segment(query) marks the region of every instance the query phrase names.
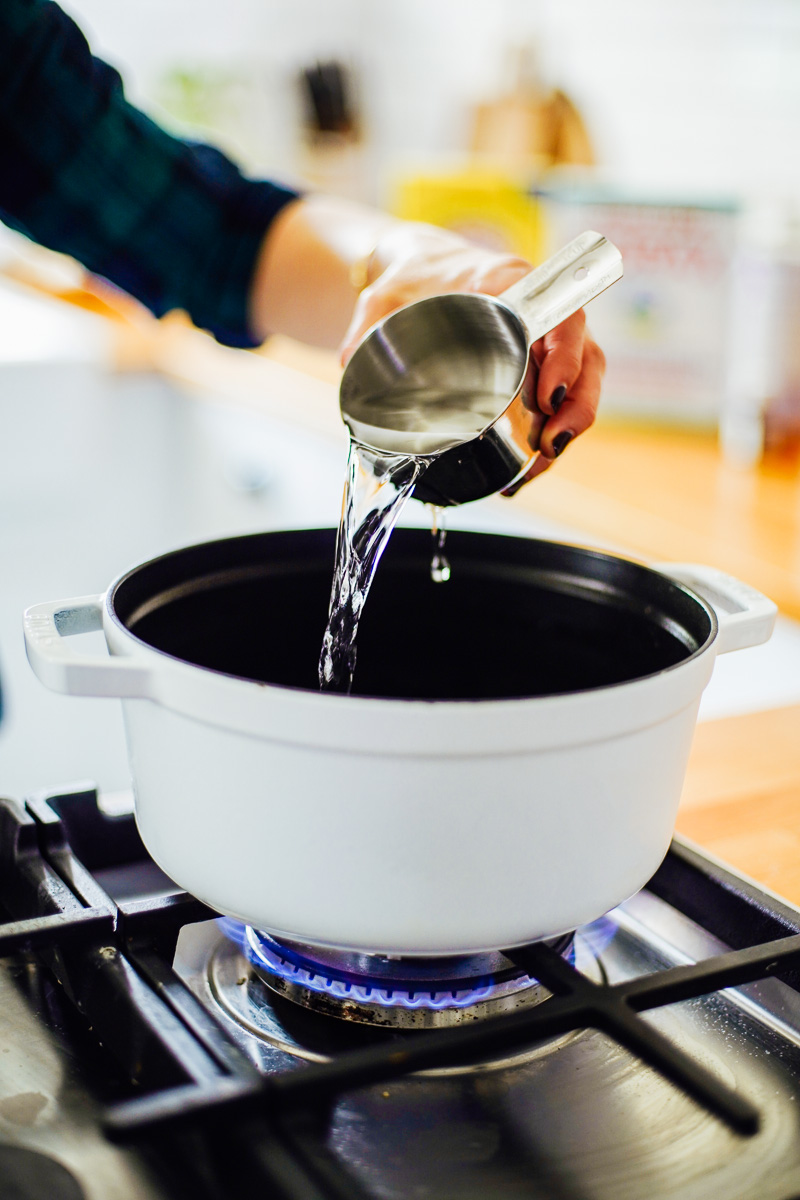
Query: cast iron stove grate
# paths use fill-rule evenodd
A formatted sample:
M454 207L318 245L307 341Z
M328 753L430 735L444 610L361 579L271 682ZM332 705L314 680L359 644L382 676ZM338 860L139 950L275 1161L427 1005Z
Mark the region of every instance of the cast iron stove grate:
M87 789L32 798L24 808L11 801L0 801L0 901L9 919L0 925L0 957L31 951L46 964L92 1031L142 1094L107 1108L105 1126L110 1137L131 1142L157 1161L163 1178L179 1158L181 1174L172 1176L173 1194L215 1198L230 1195L231 1184L269 1186L268 1195L291 1200L356 1200L369 1194L324 1143L332 1103L346 1093L420 1071L473 1062L573 1030L592 1028L618 1041L743 1137L757 1132L760 1115L752 1103L705 1070L639 1016L643 1012L772 976L800 991L800 925L794 911L676 842L647 888L733 949L716 957L613 984L597 983L580 974L556 952L539 943L506 953L554 994L539 1007L355 1050L272 1077L265 1078L172 968L178 934L182 926L217 915L180 889L153 896L112 900L102 883L148 861L131 816L110 818L99 809L95 791Z

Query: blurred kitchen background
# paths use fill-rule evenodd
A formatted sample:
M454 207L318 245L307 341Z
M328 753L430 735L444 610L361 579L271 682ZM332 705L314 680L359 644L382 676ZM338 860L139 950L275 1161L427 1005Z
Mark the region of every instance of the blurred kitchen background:
M800 107L800 9L790 0L680 0L667 6L616 0L600 5L584 0L315 0L231 0L224 8L205 0L144 0L135 6L104 0L76 0L66 6L84 27L95 50L121 69L131 96L173 129L214 139L248 168L361 198L405 215L454 225L481 239L535 256L578 229L596 224L623 246L627 282L596 309L592 324L610 359L606 407L706 424L722 419L727 451L744 459L759 455L762 435L774 441L795 433L800 421L800 359L791 334L800 305L797 262L800 237L800 157L796 152Z
M120 68L130 97L174 131L215 141L249 169L379 204L405 216L442 223L536 260L583 228L599 228L623 249L626 279L591 307L590 324L609 361L599 427L512 505L498 500L454 513L453 524L522 530L617 546L643 558L695 558L732 571L776 598L783 610L775 642L720 663L702 709L706 720L800 702L800 153L800 8L794 0L675 0L667 6L624 0L264 0L71 0L66 4L98 54ZM121 727L114 703L53 698L32 678L21 651L20 612L35 601L101 590L125 567L185 541L270 527L336 523L345 447L335 405L336 359L274 339L256 354L226 351L173 315L160 322L78 267L0 228L0 491L3 495L0 666L7 712L0 728L0 790L15 794L89 773L110 793L128 786Z

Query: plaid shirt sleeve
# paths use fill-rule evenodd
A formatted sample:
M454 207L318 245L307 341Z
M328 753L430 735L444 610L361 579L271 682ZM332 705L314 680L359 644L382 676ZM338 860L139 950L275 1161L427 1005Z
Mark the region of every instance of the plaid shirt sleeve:
M257 344L248 327L247 298L260 244L274 216L298 193L270 182L249 180L218 150L172 137L126 101L118 72L92 56L81 31L52 0L0 0L0 219L41 244L70 255L140 300L158 315L179 307L226 344L245 347Z

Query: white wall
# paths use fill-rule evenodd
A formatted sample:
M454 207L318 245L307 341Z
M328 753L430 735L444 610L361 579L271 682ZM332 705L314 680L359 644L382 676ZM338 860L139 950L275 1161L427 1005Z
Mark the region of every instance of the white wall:
M800 5L794 0L672 0L668 5L642 0L360 0L136 0L66 0L98 51L122 67L133 94L152 106L164 71L179 66L227 74L241 81L236 102L243 111L234 137L253 164L274 169L295 167L297 100L293 82L299 68L319 57L338 57L352 64L360 79L362 106L381 174L396 162L461 150L465 145L469 104L501 88L510 45L535 38L546 76L570 92L584 111L604 164L625 183L678 190L696 189L770 197L800 197Z

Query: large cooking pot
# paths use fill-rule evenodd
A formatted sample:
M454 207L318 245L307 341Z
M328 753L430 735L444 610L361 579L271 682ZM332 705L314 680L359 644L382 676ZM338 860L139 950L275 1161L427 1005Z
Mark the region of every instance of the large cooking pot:
M282 938L309 944L391 954L449 954L507 947L567 931L604 913L647 883L669 846L701 694L718 653L767 640L775 605L739 582L702 567L656 569L593 550L526 538L452 532L448 546L454 574L446 585L430 581L430 534L420 530L396 530L382 562L361 623L354 695L319 694L316 673L333 569L334 531L279 532L217 541L168 553L121 576L103 595L38 605L25 613L25 637L32 667L47 687L74 695L122 697L139 827L152 856L173 879L215 908ZM75 653L68 636L102 627L111 654L107 659Z

